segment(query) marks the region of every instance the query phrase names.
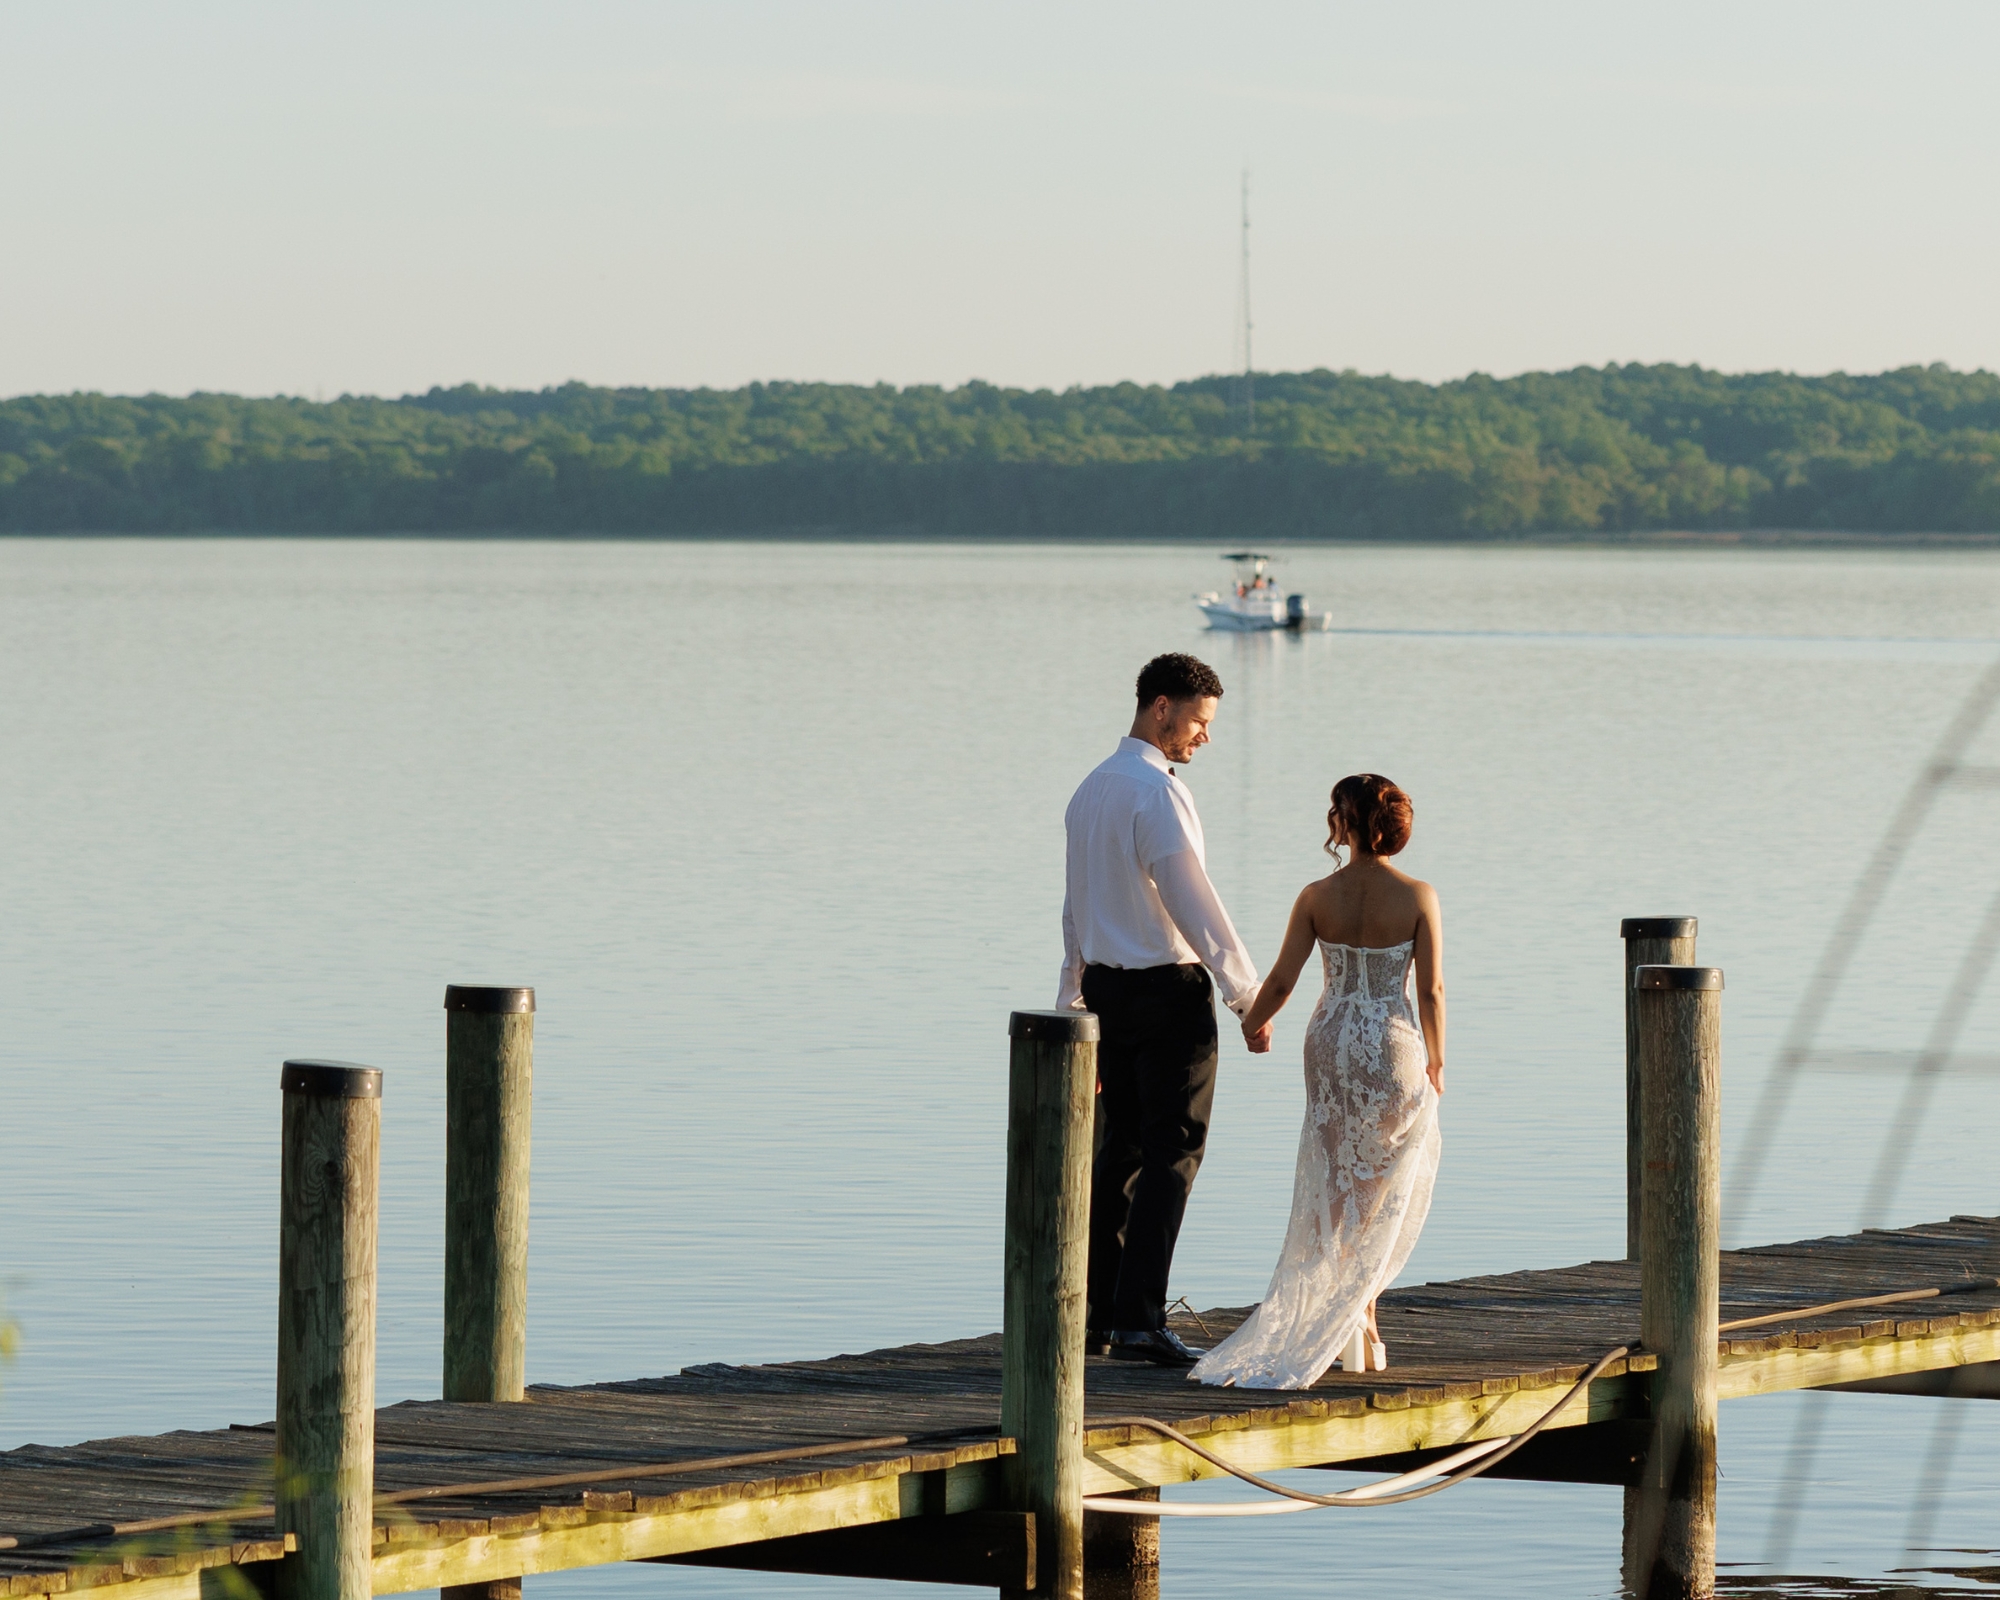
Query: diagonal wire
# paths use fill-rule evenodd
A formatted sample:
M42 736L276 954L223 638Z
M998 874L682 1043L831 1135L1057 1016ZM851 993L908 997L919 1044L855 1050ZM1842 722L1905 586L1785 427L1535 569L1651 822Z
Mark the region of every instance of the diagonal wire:
M2000 894L1996 894L1960 963L1920 1056L1907 1079L1897 1114L1886 1136L1863 1206L1864 1226L1881 1226L1912 1155L1917 1131L1965 1022L2000 953ZM1965 1403L1946 1401L1936 1417L1921 1479L1914 1490L1907 1543L1913 1547L1928 1543L1938 1514L1938 1501L1953 1470L1965 1413Z
M1917 1131L1970 1012L2000 954L2000 893L1996 893L1958 965L1925 1043L1907 1077L1895 1118L1887 1131L1859 1213L1859 1229L1882 1226L1912 1154ZM1803 1509L1805 1485L1812 1473L1825 1420L1826 1395L1811 1391L1805 1400L1787 1456L1781 1491L1767 1538L1766 1561L1776 1570L1786 1565ZM1948 1477L1957 1447L1956 1425L1947 1434L1940 1419L1912 1509L1913 1529L1921 1506L1932 1498L1931 1480Z
M1911 1550L1927 1547L1932 1539L1939 1513L1939 1502L1949 1479L1970 1401L1959 1399L1944 1402L1938 1410L1924 1464L1913 1499L1905 1542Z
M1782 1571L1788 1564L1825 1423L1829 1397L1824 1391L1808 1390L1803 1393L1799 1414L1780 1480L1779 1492L1766 1538L1764 1562L1774 1572Z
M1788 1105L1797 1078L1864 933L1939 793L1959 774L1965 752L2000 702L2000 660L1995 660L1977 680L1943 734L1933 754L1905 796L1857 882L1812 975L1758 1099L1726 1192L1738 1226L1751 1215L1753 1195L1772 1139Z
M1860 1228L1884 1226L1897 1189L1912 1156L1915 1136L1968 1017L2000 953L2000 893L1996 893L1963 956L1932 1024L1930 1034L1909 1073L1895 1118L1888 1129L1861 1208Z
M1994 661L1974 683L1907 793L1856 883L1832 937L1826 945L1763 1086L1727 1190L1739 1228L1751 1213L1756 1184L1802 1067L1865 932L1939 794L1957 778L1985 785L1986 772L1965 767L1964 754L2000 702L2000 660ZM1913 1138L1969 1010L2000 949L2000 896L1996 896L1961 962L1923 1050L1911 1068L1895 1120L1883 1144L1862 1208L1861 1227L1877 1226L1901 1180ZM1803 1398L1766 1541L1766 1563L1776 1571L1787 1565L1827 1418L1828 1396L1810 1390ZM1934 1438L1932 1467L1947 1476L1956 1433L1947 1448Z

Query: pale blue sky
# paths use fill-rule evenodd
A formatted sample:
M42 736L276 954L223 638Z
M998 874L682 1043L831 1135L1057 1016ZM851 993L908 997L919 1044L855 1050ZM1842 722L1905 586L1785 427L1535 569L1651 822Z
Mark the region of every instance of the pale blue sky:
M1350 367L1427 378L1632 359L1855 372L1920 361L2000 367L2000 4L944 4L940 3L340 4L15 0L0 10L0 390L401 392L441 382L731 384L758 378L1047 385L1173 379L1228 367L1235 356L1237 173L1252 168L1259 368Z

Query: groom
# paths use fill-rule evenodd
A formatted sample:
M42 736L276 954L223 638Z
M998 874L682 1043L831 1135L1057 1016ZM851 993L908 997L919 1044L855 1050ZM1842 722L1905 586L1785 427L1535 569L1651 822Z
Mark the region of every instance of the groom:
M1232 1012L1246 1013L1258 989L1257 971L1206 875L1202 828L1190 792L1174 770L1205 744L1224 688L1212 669L1191 655L1165 653L1146 664L1137 680L1137 710L1129 735L1080 785L1067 809L1067 884L1063 915L1065 958L1057 1006L1093 1011L1100 1019L1099 1079L1089 1238L1087 1348L1090 1353L1184 1368L1200 1356L1164 1326L1168 1275L1190 1188L1204 1153L1219 1055L1210 973ZM1269 1025L1250 1042L1253 1052L1270 1049Z

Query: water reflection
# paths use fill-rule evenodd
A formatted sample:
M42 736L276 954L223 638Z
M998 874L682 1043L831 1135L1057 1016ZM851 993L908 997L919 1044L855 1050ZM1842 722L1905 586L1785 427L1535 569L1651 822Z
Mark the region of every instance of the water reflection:
M1388 770L1419 798L1411 867L1453 895L1454 1050L1465 1066L1448 1104L1448 1168L1411 1280L1606 1258L1623 1246L1618 918L1673 907L1701 915L1704 957L1730 969L1728 1115L1744 1117L1867 847L1988 657L2000 558L1334 549L1299 552L1290 575L1359 634L1217 639L1185 600L1208 555L1175 548L0 540L0 964L17 996L0 1056L8 1148L37 1152L35 1181L7 1192L0 1275L25 1345L0 1394L0 1447L265 1418L270 1411L276 1061L303 1052L363 1059L395 1072L383 1167L381 1398L438 1392L442 983L462 978L535 983L542 990L529 1355L534 1381L577 1382L955 1337L998 1325L998 1022L1051 992L1064 801L1128 712L1131 671L1163 647L1208 655L1230 686L1216 744L1193 769L1216 878L1254 951L1269 950L1301 881L1324 869L1315 822L1340 771ZM2000 1407L1967 1408L1949 1473L1925 1468L1936 1400L1835 1395L1790 1559L1862 1578L1773 1577L1762 1563L1798 1397L1731 1402L1723 1414L1722 1544L1727 1594L1992 1593L1991 1552L1937 1548L1990 1533L2000 1482ZM1303 1517L1170 1528L1161 1585L1168 1595L1610 1600L1618 1583L1616 1488L1493 1482L1375 1518ZM1872 1062L1920 1043L1949 970L1937 930L1977 925L2000 842L2000 809L1971 794L1940 806L1826 1036ZM1233 1055L1173 1289L1206 1306L1256 1298L1290 1199L1299 1098L1296 1032L1262 1063ZM1848 1224L1883 1122L1880 1084L1851 1069L1817 1078L1775 1144L1742 1237L1793 1240ZM2000 1078L1967 1072L1929 1125L1893 1221L1986 1208ZM879 1585L712 1570L611 1567L535 1578L538 1600L861 1600ZM756 622L712 603L718 563L759 572ZM1967 1057L2000 1058L2000 993L1960 1041Z
M1821 1597L1843 1597L1847 1600L1956 1600L1960 1597L1991 1596L2000 1584L2000 1566L1965 1566L1915 1567L1905 1570L1909 1581L1897 1581L1899 1574L1879 1579L1861 1579L1827 1575L1794 1575L1738 1576L1718 1570L1716 1591L1718 1600L1777 1600L1817 1600ZM1960 1554L1987 1556L2000 1555L1997 1551L1965 1551Z
M1102 1572L1086 1571L1082 1600L1160 1600L1162 1593L1160 1570L1157 1566L1122 1571Z

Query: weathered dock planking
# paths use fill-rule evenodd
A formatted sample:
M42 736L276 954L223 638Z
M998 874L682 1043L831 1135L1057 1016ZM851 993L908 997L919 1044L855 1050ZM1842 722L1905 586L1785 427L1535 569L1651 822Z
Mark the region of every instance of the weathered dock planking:
M894 1549L915 1551L909 1573L1024 1588L1033 1532L1007 1511L999 1460L1014 1444L999 1435L1002 1340L997 1336L757 1367L703 1366L665 1377L564 1388L533 1386L522 1404L403 1402L375 1414L376 1494L589 1471L603 1481L554 1489L473 1492L376 1507L371 1584L378 1595L630 1560L682 1559L783 1570L841 1571L841 1541L798 1537L900 1522L896 1546L859 1551L853 1569L889 1576ZM1409 1287L1386 1295L1381 1316L1393 1366L1385 1374L1330 1374L1309 1392L1259 1392L1196 1387L1174 1372L1100 1360L1087 1364L1087 1417L1143 1413L1169 1422L1250 1470L1360 1463L1515 1432L1546 1410L1601 1351L1632 1339L1640 1313L1639 1265L1623 1260ZM0 1533L17 1539L267 1501L272 1488L270 1423L0 1453ZM1932 1384L1938 1394L1974 1364L2000 1361L2000 1290L1783 1323L1719 1340L1719 1393L1726 1400L1810 1386ZM1722 1320L2000 1274L2000 1218L1959 1216L1937 1224L1724 1252L1720 1260ZM0 1551L0 1596L95 1590L107 1600L192 1600L263 1593L284 1546L269 1518L116 1537L82 1535ZM1102 1494L1210 1477L1215 1469L1143 1431L1085 1426L1085 1494ZM1645 1417L1647 1355L1610 1369L1557 1424L1564 1430ZM819 1456L620 1478L620 1469L816 1448ZM1594 1476L1545 1448L1533 1476ZM1245 1311L1202 1312L1208 1334L1220 1337ZM1986 1373L1956 1392L1994 1393ZM1174 1325L1199 1340L1194 1318Z
M448 986L446 1400L372 1410L380 1071L337 1061L285 1063L276 1422L0 1456L0 1597L98 1588L111 1600L348 1600L438 1586L444 1600L519 1600L523 1575L635 1560L951 1582L1084 1600L1086 1584L1136 1597L1157 1591L1157 1500L1160 1486L1215 1474L1306 1467L1462 1468L1424 1494L1479 1473L1624 1485L1624 1581L1643 1600L1706 1600L1713 1594L1714 1455L1718 1400L1809 1386L2000 1397L2000 1219L1959 1217L1938 1225L1719 1254L1720 970L1693 966L1694 918L1627 919L1628 1259L1397 1290L1382 1305L1392 1374L1335 1374L1305 1394L1192 1389L1180 1372L1085 1361L1084 1289L1098 1019L1075 1011L1015 1011L1010 1018L1003 1330L981 1340L522 1394L533 989ZM1241 1310L1184 1319L1182 1331L1213 1339L1241 1323ZM1467 1446L1511 1441L1468 1465Z

